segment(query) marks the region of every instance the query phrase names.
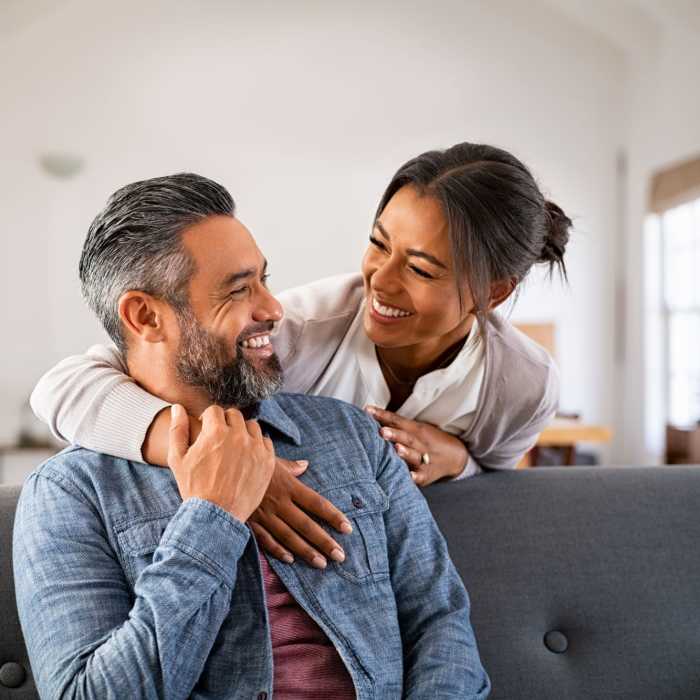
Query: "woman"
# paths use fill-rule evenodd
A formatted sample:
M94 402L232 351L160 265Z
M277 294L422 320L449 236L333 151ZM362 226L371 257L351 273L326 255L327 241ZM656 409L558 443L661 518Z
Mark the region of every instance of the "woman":
M279 295L285 311L274 345L285 369L285 390L332 396L366 407L407 464L416 483L423 486L440 479L470 476L482 469L513 469L555 413L558 397L558 376L550 356L493 311L514 293L535 263L544 263L566 275L563 257L571 222L557 205L546 201L527 168L511 154L491 146L462 143L444 151L429 151L407 162L395 174L380 201L360 274L326 279ZM166 465L169 405L138 388L128 377L117 350L96 346L84 356L66 359L41 379L32 397L32 405L57 435L99 451L137 461ZM304 512L315 514L341 531L347 526L343 514L296 479L306 466L278 465L265 499L251 521L259 540L272 555L289 561L294 552L316 566L326 566L322 552L336 559L338 544Z

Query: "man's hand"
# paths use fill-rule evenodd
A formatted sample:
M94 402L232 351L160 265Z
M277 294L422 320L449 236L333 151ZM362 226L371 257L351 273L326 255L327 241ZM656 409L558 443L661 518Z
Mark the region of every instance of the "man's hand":
M168 456L168 464L173 472L183 501L192 497L198 497L214 503L244 523L258 506L267 488L274 469L275 457L273 446L269 438L263 436L257 421L245 421L241 413L235 409L224 410L218 406L209 406L202 415L202 429L194 444L189 444L190 427L187 413L181 405L173 405Z
M276 466L266 493L260 505L250 518L251 526L260 544L273 556L288 563L292 563L295 554L314 567L325 568L327 564L326 556L338 562L344 561L345 555L342 547L317 523L306 513L311 513L346 535L352 532L352 527L343 513L312 489L300 482L297 478L306 469L305 465L277 458Z
M454 477L462 473L469 458L466 447L460 439L428 423L410 420L390 411L384 410L374 406L367 406L365 410L383 426L379 431L381 436L393 443L398 454L407 463L414 481L418 486L426 486L440 479ZM424 462L423 455L427 456L428 462Z

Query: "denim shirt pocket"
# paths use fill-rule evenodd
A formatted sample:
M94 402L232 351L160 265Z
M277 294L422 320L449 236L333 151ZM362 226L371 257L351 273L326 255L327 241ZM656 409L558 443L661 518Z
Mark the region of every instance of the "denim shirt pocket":
M119 546L127 578L133 587L140 574L152 561L154 553L158 546L166 528L176 511L164 512L143 515L115 524L114 530Z
M386 535L383 514L389 507L389 498L374 481L361 480L320 490L319 494L329 501L347 516L354 531L348 535L341 534L327 526L327 531L343 547L346 557L343 563L331 562L333 569L341 576L355 583L362 583L387 579L389 575Z

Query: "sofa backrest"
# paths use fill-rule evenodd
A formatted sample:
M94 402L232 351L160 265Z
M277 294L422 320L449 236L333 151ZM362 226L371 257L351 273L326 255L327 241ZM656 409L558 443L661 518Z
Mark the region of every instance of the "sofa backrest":
M471 597L472 620L482 660L493 682L493 700L599 700L603 699L674 700L700 698L700 467L665 467L641 468L546 468L482 475L458 484L441 484L430 488L426 494Z
M472 602L472 617L481 656L493 684L492 698L506 700L603 700L609 698L643 700L680 700L700 697L700 516L700 467L620 468L548 468L482 475L464 481L433 486L424 492L447 540L454 561L467 586ZM0 700L24 700L37 698L17 619L11 569L11 532L18 487L0 487ZM16 682L25 671L26 679L15 689L3 684L3 675Z

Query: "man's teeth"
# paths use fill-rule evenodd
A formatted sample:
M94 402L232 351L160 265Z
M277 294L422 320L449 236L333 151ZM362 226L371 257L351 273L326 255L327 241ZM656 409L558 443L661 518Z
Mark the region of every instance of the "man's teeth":
M270 344L270 335L263 335L249 338L241 342L242 347L247 348L259 348Z
M384 306L377 301L375 297L372 297L372 306L376 312L383 316L392 317L406 317L412 315L411 313L397 308Z

